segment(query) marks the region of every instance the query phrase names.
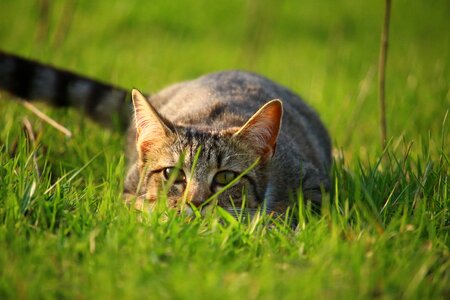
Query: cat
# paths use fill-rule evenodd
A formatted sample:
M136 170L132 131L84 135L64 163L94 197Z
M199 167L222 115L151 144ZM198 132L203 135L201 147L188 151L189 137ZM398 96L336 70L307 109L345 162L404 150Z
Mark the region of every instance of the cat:
M127 129L127 150L128 168L124 185L123 197L127 203L133 203L137 209L151 209L164 191L168 207L205 210L216 204L229 211L243 207L250 210L265 208L268 212L283 213L295 202L300 192L306 200L320 207L323 193L329 190L329 173L331 165L331 144L329 134L316 113L295 94L288 89L260 75L242 71L226 71L208 74L193 80L176 83L148 97L135 89L130 92L124 89L0 51L0 88L18 97L29 100L41 99L55 106L73 106L79 108L96 121L109 127L115 122Z

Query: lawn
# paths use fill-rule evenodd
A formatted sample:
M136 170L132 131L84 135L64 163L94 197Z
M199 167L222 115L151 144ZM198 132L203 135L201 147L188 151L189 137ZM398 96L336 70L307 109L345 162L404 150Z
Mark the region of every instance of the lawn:
M104 1L72 0L51 2L47 11L41 8L46 1L3 0L0 4L0 49L64 68L125 87L154 92L171 83L223 69L243 69L260 73L296 91L317 110L332 135L334 150L333 187L318 215L302 205L296 208L297 225L263 216L239 222L220 212L202 219L187 219L164 210L146 214L127 208L121 201L125 164L123 135L118 131L103 129L72 109L57 109L39 104L39 108L71 131L73 136L68 138L47 124L6 94L0 94L0 299L47 298L109 299L113 298L188 299L270 299L365 298L448 299L450 295L450 184L449 180L450 134L450 3L446 0L393 0L387 75L387 119L389 143L385 152L380 145L377 82L377 70L383 1L272 1L266 0L230 1ZM23 129L27 126L34 132L33 137Z

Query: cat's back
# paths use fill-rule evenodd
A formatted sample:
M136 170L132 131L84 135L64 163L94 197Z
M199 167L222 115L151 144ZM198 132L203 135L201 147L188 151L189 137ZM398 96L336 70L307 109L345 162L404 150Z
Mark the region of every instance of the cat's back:
M172 121L180 120L188 116L192 116L197 115L203 117L207 117L208 121L214 119L222 113L233 113L242 117L242 120L246 120L250 117L264 104L273 99L282 99L285 110L285 114L294 116L301 115L316 117L315 112L309 107L295 94L288 89L263 76L253 73L241 71L223 71L205 75L193 80L181 82L170 86L162 90L151 98L151 102L158 110ZM209 109L214 109L214 113L210 116ZM195 123L203 121L202 119L193 121Z

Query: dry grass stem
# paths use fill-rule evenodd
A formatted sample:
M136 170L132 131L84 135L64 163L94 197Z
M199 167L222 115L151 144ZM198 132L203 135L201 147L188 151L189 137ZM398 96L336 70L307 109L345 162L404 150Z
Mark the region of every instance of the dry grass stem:
M25 117L23 120L23 122L24 128L31 143L31 144L33 147L34 148L36 145L36 139L32 125L30 121ZM37 173L38 177L41 177L41 172L38 165L36 151L33 150L35 149L31 149L32 153L33 164Z
M72 135L71 131L64 127L38 109L38 108L29 102L27 101L21 101L24 107L28 109L41 119L71 139Z
M388 46L389 32L389 28L391 8L391 0L385 0L385 8L384 15L383 28L381 36L380 54L379 61L379 93L380 115L381 139L381 144L383 149L386 147L387 139L386 112L385 97L386 66Z

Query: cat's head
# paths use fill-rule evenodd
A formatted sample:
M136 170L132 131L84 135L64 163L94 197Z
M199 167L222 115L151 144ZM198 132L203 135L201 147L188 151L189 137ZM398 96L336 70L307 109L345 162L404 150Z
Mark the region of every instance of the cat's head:
M139 91L133 89L132 96L135 113L136 139L136 144L138 156L137 164L140 174L140 188L137 195L151 203L156 201L162 192L166 194L170 207L178 207L185 204L202 208L215 203L229 210L241 207L243 199L245 199L246 208L254 208L262 204L267 182L267 166L275 151L277 138L280 130L282 114L282 102L274 99L263 106L242 126L218 130L205 129L200 127L180 126L173 124L160 115L156 110ZM217 193L221 194L211 199Z

